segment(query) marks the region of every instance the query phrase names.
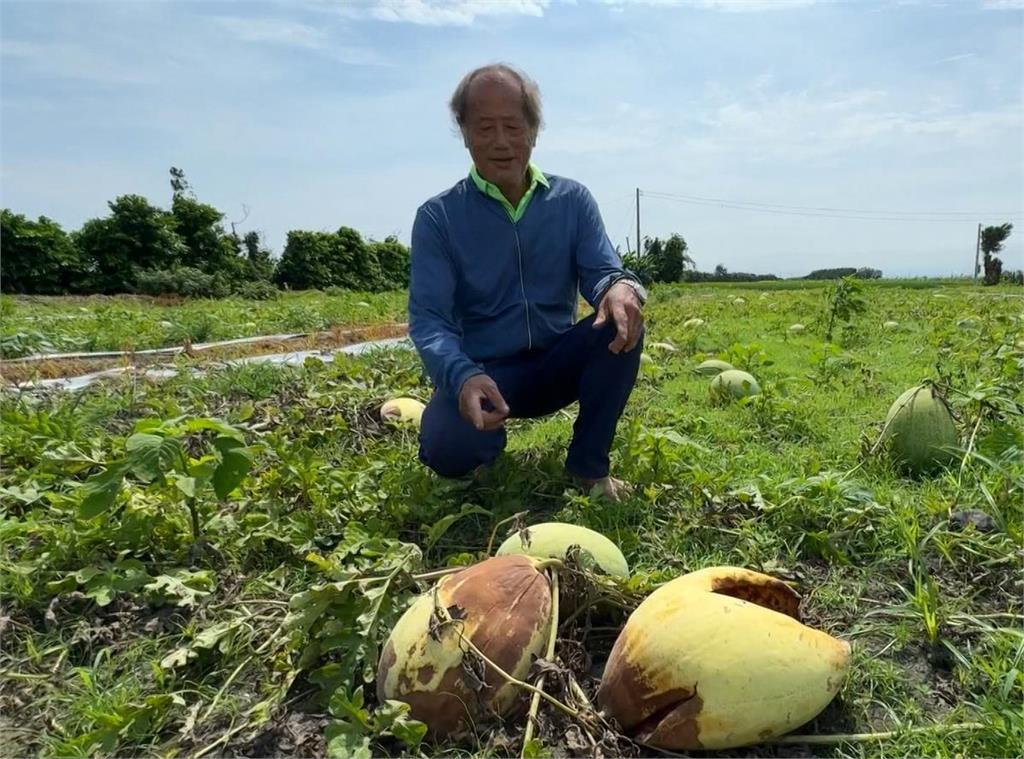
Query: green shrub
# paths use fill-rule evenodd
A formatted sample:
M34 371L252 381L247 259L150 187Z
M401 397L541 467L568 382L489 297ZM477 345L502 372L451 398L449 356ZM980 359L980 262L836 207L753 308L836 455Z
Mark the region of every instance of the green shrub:
M209 274L195 268L182 266L171 269L158 269L138 272L135 288L141 293L151 295L161 295L174 294L186 297L203 298L226 298L230 291L226 278L218 274Z
M272 283L265 281L251 281L241 283L234 288L233 294L241 298L253 300L272 300L280 297L280 292Z

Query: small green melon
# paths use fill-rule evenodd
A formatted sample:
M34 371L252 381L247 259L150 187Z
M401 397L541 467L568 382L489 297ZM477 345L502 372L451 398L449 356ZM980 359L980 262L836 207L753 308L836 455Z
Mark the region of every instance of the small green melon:
M698 374L706 376L714 376L719 374L724 371L734 369L732 365L724 361L716 359L710 359L703 362L696 367L694 371Z
M621 551L610 539L591 529L571 524L551 522L534 525L518 531L505 540L497 550L496 555L522 554L538 558L553 558L564 559L569 548L575 544L591 555L597 565L607 574L622 577L628 577L629 573L628 565Z
M949 449L958 445L958 436L952 415L945 401L931 385L921 385L908 389L891 406L886 418L883 440L891 440L891 451L897 465L913 474L928 474L950 463L955 459L955 453Z
M676 352L677 349L671 343L665 342L656 342L650 344L649 348L653 350L659 350L671 352Z
M756 379L748 373L740 370L730 369L718 374L711 382L710 391L713 397L720 400L738 399L759 394L760 388Z

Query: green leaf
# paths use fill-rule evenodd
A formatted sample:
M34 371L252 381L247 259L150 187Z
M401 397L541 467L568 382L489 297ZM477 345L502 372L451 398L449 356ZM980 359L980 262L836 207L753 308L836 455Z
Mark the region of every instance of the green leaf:
M107 511L112 507L121 488L126 467L122 462L111 466L104 471L89 477L81 487L80 491L84 497L80 504L79 511L80 516L85 519L91 519Z
M404 743L411 749L416 749L422 742L426 735L428 728L426 724L407 717L402 717L393 724L390 730L393 736Z
M160 668L165 669L172 669L183 666L193 659L197 657L196 651L188 646L183 646L175 649L161 660L159 664Z
M214 439L214 445L219 451L221 455L221 462L214 471L212 478L213 486L218 498L225 499L244 479L252 466L253 460L252 452L246 447L242 441L229 437L222 436Z
M374 722L377 732L381 733L388 732L414 750L421 743L427 732L427 725L409 716L411 709L410 704L394 700L386 700L374 713Z
M219 436L233 438L239 441L243 441L243 437L241 432L222 420L213 418L202 417L199 417L188 420L178 428L184 433L189 434L204 431L212 431L218 433Z
M362 685L353 692L350 698L344 689L338 689L332 696L329 702L330 713L337 718L354 722L366 729L370 729L370 714L364 707L364 697Z
M55 596L61 593L73 590L77 587L78 583L74 576L70 574L56 581L51 581L46 584L46 589L49 594Z
M430 528L425 538L425 550L429 551L454 523L470 515L484 515L489 516L492 512L479 506L471 504L464 504L458 513L446 515L434 523Z
M181 475L171 475L170 478L176 488L186 496L191 498L195 497L197 482L195 477L189 477Z
M371 741L358 726L342 722L330 723L325 729L326 747L327 756L331 759L372 759Z
M16 484L0 488L0 495L4 495L14 499L26 505L33 503L41 498L42 494L30 483L23 487Z
M247 401L240 406L236 413L237 420L240 422L248 421L254 415L255 407L251 401Z
M145 483L160 479L163 474L160 464L159 449L164 439L162 436L148 433L135 433L126 440L126 460L129 468L134 475Z
M99 606L103 607L109 605L113 600L116 594L114 589L109 583L109 578L104 578L103 581L92 584L86 589L85 596L94 600Z
M197 488L200 482L204 483L210 480L220 463L218 459L211 454L203 457L196 462L189 465L187 470L189 475L197 480Z
M521 755L524 759L540 759L543 757L547 757L552 755L551 751L547 748L541 740L537 738L531 738L523 747Z
M192 647L196 649L209 649L218 648L221 652L225 652L230 643L234 633L241 623L236 621L218 623L201 631L195 636Z
M173 575L166 574L155 577L153 581L144 586L145 590L160 599L172 601L179 606L190 607L195 606L200 598L209 594L213 587L213 581L211 573L205 570L200 571L176 570Z

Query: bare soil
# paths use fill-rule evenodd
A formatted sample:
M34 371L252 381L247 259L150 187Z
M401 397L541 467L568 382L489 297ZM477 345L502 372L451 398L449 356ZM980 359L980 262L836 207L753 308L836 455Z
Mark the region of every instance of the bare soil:
M310 350L331 350L357 343L406 335L409 327L406 323L391 322L344 329L339 328L291 339L269 339L250 343L206 348L197 348L187 344L182 346L184 351L173 356L155 354L128 354L120 357L59 359L27 363L14 360L0 361L0 378L4 383L15 384L33 380L74 377L110 369L128 367L143 368L168 363L170 359L190 359L197 363L227 360L251 356Z

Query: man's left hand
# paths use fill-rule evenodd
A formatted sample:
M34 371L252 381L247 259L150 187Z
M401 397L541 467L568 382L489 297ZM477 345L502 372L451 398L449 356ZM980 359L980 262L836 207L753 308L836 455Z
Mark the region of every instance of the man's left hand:
M593 323L593 328L600 328L608 319L612 320L616 328L616 336L609 345L609 351L617 354L624 350L628 352L635 348L641 336L644 319L642 309L642 305L636 292L631 286L623 282L616 282L606 293L599 304L596 317Z

